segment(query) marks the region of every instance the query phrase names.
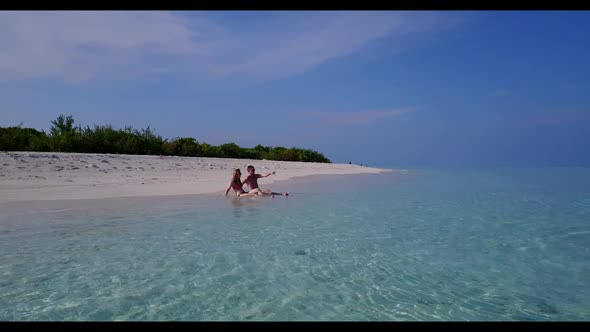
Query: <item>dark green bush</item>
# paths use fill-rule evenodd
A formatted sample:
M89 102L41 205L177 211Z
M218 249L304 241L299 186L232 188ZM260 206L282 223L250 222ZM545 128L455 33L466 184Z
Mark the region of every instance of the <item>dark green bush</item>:
M252 148L243 148L232 142L216 146L205 143L199 143L195 138L176 138L172 140L165 140L154 132L149 126L145 129L139 130L127 126L123 129L115 129L110 125L95 125L92 129L89 125L84 128L74 125L74 120L72 116L59 115L58 119L51 121L50 134L31 128L22 128L22 124L15 127L0 127L0 151L32 151L55 152L108 153L153 155L193 156L250 159L258 159L330 163L331 161L320 153L312 150L296 148L272 147L258 145Z

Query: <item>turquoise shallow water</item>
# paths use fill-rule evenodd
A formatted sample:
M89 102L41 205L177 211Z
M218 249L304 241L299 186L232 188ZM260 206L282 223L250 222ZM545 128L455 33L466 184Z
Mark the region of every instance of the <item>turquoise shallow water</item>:
M272 320L333 320L504 321L589 320L590 307L590 169L568 168L509 169L411 170L406 173L341 176L308 177L269 185L272 190L292 190L292 197L240 198L205 195L155 198L131 198L72 202L44 202L4 205L0 211L0 320Z

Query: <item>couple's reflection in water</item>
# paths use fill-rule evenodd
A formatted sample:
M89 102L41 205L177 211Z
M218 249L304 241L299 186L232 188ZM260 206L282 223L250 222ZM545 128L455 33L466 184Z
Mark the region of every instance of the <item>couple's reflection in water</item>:
M275 202L275 200L280 199L279 197L272 198L267 196L263 197L259 196L242 196L240 197L231 195L233 196L226 196L226 200L230 205L232 209L232 213L235 218L252 217L259 216L262 212L262 208L271 204ZM288 204L288 198L287 200L286 204Z
M232 213L235 218L241 218L247 216L256 216L260 211L260 207L263 202L265 197L248 196L244 196L240 197L231 195L227 199L230 203L232 207Z

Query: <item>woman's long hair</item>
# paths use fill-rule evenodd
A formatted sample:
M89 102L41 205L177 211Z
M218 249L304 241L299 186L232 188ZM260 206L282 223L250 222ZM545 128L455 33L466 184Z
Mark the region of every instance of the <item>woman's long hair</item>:
M240 179L241 173L240 169L234 169L233 173L232 174L232 183L241 184L241 180Z

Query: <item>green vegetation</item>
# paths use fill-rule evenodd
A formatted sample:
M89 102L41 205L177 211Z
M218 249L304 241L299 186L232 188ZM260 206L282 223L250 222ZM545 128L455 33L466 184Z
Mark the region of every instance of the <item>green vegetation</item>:
M320 153L312 150L296 148L272 147L258 145L253 148L243 148L234 143L227 143L216 147L203 142L199 142L193 138L176 138L171 140L165 139L155 133L150 127L140 130L129 127L122 129L115 129L110 125L95 125L93 129L89 126L75 126L73 117L61 115L55 120L51 121L51 126L49 134L32 128L22 128L22 123L15 127L0 127L0 150L15 151L66 152L135 154L140 155L161 155L203 157L210 157L288 161L318 162L327 163L332 162Z

